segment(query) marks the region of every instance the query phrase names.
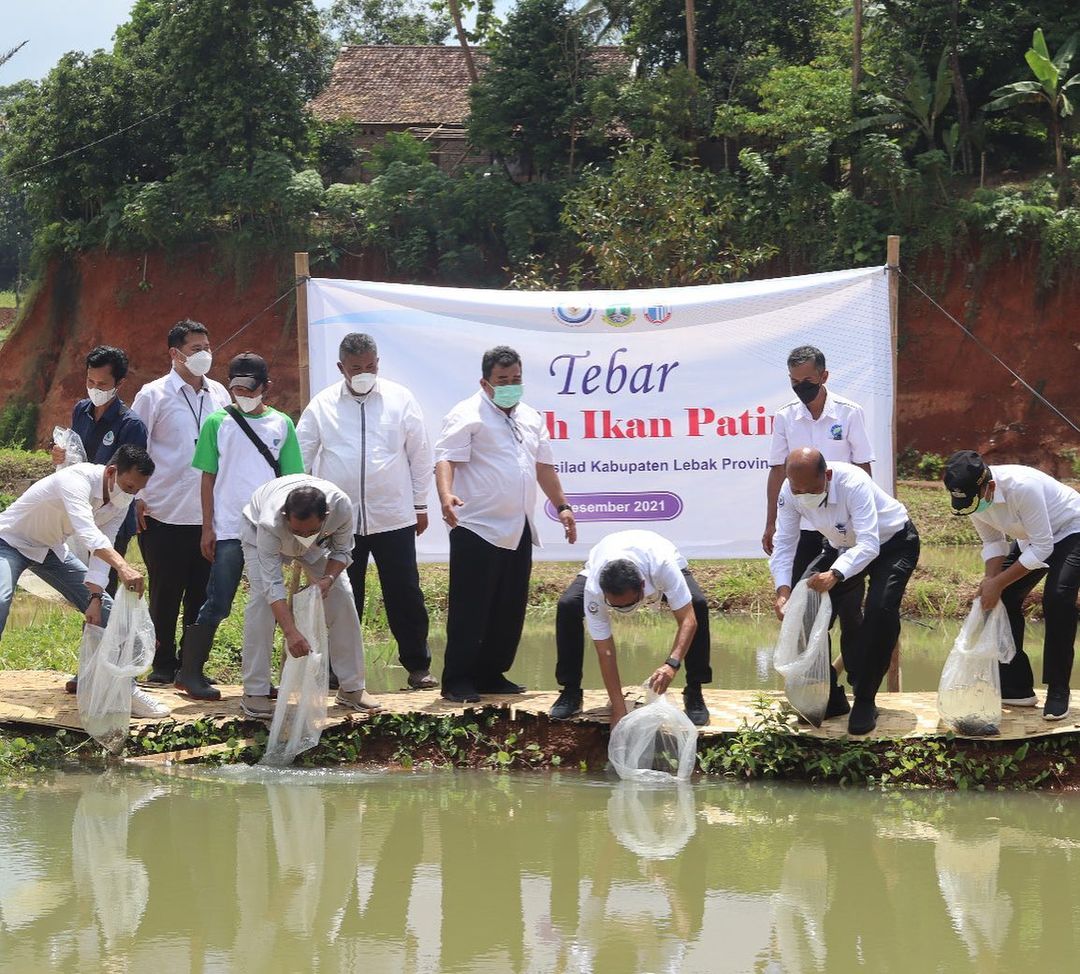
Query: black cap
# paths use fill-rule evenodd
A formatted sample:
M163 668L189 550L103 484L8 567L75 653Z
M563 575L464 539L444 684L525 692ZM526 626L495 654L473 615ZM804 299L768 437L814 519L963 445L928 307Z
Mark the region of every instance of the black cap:
M989 480L989 469L978 452L970 450L964 450L953 453L945 463L943 481L951 496L952 506L957 513L970 513L966 510L972 507L978 496L979 488Z
M251 352L244 352L234 357L229 364L228 371L229 387L240 386L250 391L267 382L269 378L268 366L265 360L260 356ZM232 380L242 380L246 378L252 381L246 382Z

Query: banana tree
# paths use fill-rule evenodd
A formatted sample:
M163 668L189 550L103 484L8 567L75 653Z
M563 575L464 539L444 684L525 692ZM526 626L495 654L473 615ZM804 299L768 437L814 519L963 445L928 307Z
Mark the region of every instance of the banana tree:
M1073 97L1080 92L1080 72L1067 78L1069 68L1077 49L1078 35L1072 35L1052 58L1041 28L1035 30L1031 48L1024 54L1027 64L1037 80L1020 81L1000 87L991 93L995 100L985 106L988 111L1004 110L1022 104L1044 105L1048 108L1050 117L1049 128L1054 147L1059 207L1064 208L1068 199L1068 172L1065 160L1063 140L1063 121L1073 113Z
M852 126L853 131L898 124L912 125L924 136L928 150L936 149L936 130L940 116L948 105L953 93L948 61L948 51L941 55L933 82L919 60L909 55L906 59L910 79L898 98L879 94L868 99L867 105L878 112L872 116L858 120Z

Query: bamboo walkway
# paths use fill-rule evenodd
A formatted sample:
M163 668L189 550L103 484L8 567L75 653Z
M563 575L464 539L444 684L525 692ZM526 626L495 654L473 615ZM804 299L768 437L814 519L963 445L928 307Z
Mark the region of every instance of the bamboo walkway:
M31 725L82 730L75 697L64 692L65 674L52 671L0 670L0 725ZM455 705L441 699L438 690L383 693L376 696L387 712L436 715L464 713L468 709L494 708L508 713L512 720L544 717L558 694L554 691L484 697L480 705ZM895 739L943 736L946 730L938 721L935 692L883 693L878 694L879 720L871 739ZM711 723L700 731L704 736L735 732L746 722L753 723L761 696L778 703L784 698L781 692L706 689L704 695L711 714ZM185 725L202 719L220 723L247 721L240 709L241 687L221 685L222 700L212 703L192 700L169 689L154 690L153 694L172 708L172 720ZM1005 708L1000 735L986 740L1020 740L1080 732L1080 707L1074 706L1064 721L1044 722L1040 708ZM585 691L584 712L572 722L605 725L608 719L608 702L604 691ZM836 718L817 728L791 720L791 733L839 740L846 737L846 718ZM328 713L332 723L365 718L354 711L333 705ZM643 698L640 686L626 689L628 700L639 701ZM133 720L135 725L157 722Z

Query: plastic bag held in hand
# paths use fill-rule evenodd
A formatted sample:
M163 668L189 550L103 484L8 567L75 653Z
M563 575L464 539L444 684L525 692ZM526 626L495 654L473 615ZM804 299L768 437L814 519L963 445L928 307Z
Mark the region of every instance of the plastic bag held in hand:
M774 653L774 669L784 677L786 697L793 708L813 726L820 726L824 718L830 692L830 651L828 634L832 611L830 597L809 589L806 580L797 583L785 607L779 636Z
M65 459L56 469L61 469L79 463L87 462L87 458L83 444L79 436L71 429L60 427L54 427L53 434L53 445L63 448L65 452Z
M308 641L312 651L304 657L294 657L286 651L282 677L266 750L259 764L287 767L299 753L317 746L327 719L327 701L329 682L328 636L323 599L319 588L312 586L297 594L293 601L293 615L298 628Z
M983 610L980 599L976 598L947 658L943 669L938 692L938 709L942 722L956 733L968 736L985 736L999 733L1001 717L1001 693L999 663L1008 663L1015 655L1015 646L1005 607L1000 601L990 612Z
M133 680L152 665L155 647L155 632L146 601L125 589L121 589L113 605L106 628L85 625L80 650L77 695L78 709L84 730L110 752L118 755L124 748L130 725Z
M645 704L620 720L611 733L608 752L609 760L619 777L625 780L648 781L665 781L688 780L695 768L698 730L682 710L675 707L664 694L658 696L648 689Z

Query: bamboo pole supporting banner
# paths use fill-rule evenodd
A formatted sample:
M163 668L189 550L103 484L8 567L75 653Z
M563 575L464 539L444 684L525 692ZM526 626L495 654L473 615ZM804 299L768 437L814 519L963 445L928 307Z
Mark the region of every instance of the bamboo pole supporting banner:
M897 423L898 348L900 236L890 234L887 238L886 271L888 278L891 343L892 389L892 416L891 429L893 468L893 495L896 496ZM894 648L887 676L887 691L892 692L899 692L901 688L900 643L899 638Z
M296 252L294 256L294 263L296 283L296 306L300 408L305 409L310 399L310 379L308 333L307 281L310 277L309 256L307 252Z

